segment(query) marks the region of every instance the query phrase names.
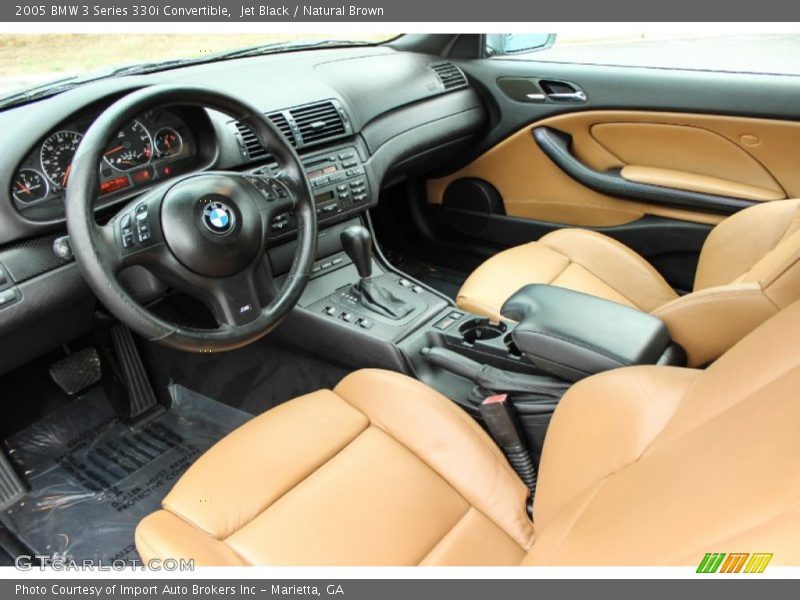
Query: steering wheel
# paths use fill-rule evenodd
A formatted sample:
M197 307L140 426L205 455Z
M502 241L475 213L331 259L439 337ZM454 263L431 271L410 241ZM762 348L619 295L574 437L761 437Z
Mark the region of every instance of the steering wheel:
M157 85L131 93L107 108L87 131L74 157L66 192L66 221L76 262L89 286L112 314L146 339L181 349L199 352L223 351L248 344L272 330L296 304L307 283L315 257L317 225L312 191L297 153L278 130L258 109L223 92L192 86ZM148 109L190 105L215 109L247 124L276 161L280 172L274 177L223 171L200 172L173 179L147 191L125 206L109 223L98 225L93 207L99 194L99 167L102 155L111 137ZM197 329L168 322L139 304L118 281L120 270L140 264L176 289L195 297L208 306L218 323L217 329ZM272 216L294 211L298 234L296 251L291 269L280 291L275 285L265 253Z

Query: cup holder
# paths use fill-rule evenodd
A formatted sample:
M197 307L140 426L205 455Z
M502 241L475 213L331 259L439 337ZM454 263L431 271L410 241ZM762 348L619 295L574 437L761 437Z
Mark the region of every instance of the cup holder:
M460 326L459 331L464 342L471 345L480 340L487 340L499 337L507 332L507 326L503 323L493 323L487 318L474 318L467 321Z

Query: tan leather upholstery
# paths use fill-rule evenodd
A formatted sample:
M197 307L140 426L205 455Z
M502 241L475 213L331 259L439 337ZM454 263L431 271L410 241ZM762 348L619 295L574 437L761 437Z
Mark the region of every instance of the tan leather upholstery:
M674 299L678 296L652 266L624 245L604 235L587 230L565 229L547 234L538 241L509 249L490 258L475 270L462 286L457 296L457 304L465 310L499 319L501 306L512 294L525 285L533 283L549 284L584 292L646 311L651 310Z
M629 165L662 169L710 177L733 184L751 186L769 192L771 197L800 198L800 171L797 167L796 150L800 145L800 122L718 115L646 111L588 110L559 114L525 126L459 170L444 177L427 181L427 197L432 204L442 204L446 188L456 179L473 177L489 182L499 191L509 216L583 227L602 227L629 223L647 214L693 222L715 224L723 220L721 215L613 197L590 190L566 174L541 151L532 135L532 129L539 126L551 127L571 136L571 150L584 164L598 171L625 169Z
M136 545L143 558L164 557L195 558L198 564L340 564L511 564L519 562L532 541L532 526L525 512L526 489L483 429L448 400L415 380L390 372L366 370L345 378L333 391L321 391L295 399L255 418L225 438L195 463L163 501L163 509L144 519L136 531ZM464 545L474 549L465 556Z
M333 392L324 391L299 398L254 419L214 447L191 468L165 500L163 509L141 521L135 539L142 558L194 558L198 565L313 564L697 565L706 552L772 552L772 565L800 565L800 451L798 390L800 386L800 303L794 304L755 330L706 371L656 366L618 369L583 380L571 388L558 406L546 439L534 509L536 535L524 512L525 490L486 435L455 405L414 380L381 371L360 371L346 378Z
M548 234L537 241L501 252L480 265L464 283L456 298L460 308L498 319L502 305L518 288L531 283L546 283L572 289L631 306L658 316L665 321L674 340L686 350L690 367L703 365L717 358L741 338L779 310L800 297L800 199L759 204L733 215L714 228L703 246L695 282L695 292L679 298L658 273L641 257L607 236L587 230L565 229Z
M773 564L800 565L800 436L796 435L800 424L800 354L796 341L800 326L800 303L796 303L758 328L705 371L665 367L634 367L607 372L573 385L556 410L545 444L534 511L536 540L524 564L663 565L697 565L706 551L774 552Z
M620 173L623 178L629 181L654 185L676 189L687 190L716 195L760 201L768 201L784 199L786 195L781 191L750 185L715 177L670 169L632 165L628 165L622 168Z

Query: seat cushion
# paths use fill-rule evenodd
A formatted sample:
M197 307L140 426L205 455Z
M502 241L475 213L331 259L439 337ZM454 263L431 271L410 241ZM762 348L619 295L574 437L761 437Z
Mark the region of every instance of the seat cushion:
M219 442L189 469L163 501L163 509L144 519L136 530L136 545L143 558L195 558L197 565L317 565L518 564L532 543L532 525L525 512L527 490L483 429L451 402L423 384L399 374L366 369L348 376L332 391L320 391L293 400L255 418Z
M555 285L596 296L648 312L676 298L677 294L648 262L625 246L609 237L589 230L573 229L562 229L543 236L539 241L515 247L497 254L480 265L466 280L457 296L457 303L462 309L496 319L501 317L500 308L511 295L525 285L534 283Z

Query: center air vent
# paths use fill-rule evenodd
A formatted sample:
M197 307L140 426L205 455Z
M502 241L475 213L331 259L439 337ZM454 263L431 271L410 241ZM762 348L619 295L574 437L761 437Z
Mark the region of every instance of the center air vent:
M337 101L327 101L301 106L269 114L268 117L294 147L299 149L350 135L352 130L348 117ZM242 149L251 162L268 158L269 153L262 147L253 131L246 124L236 121L234 124L238 132Z
M466 77L462 71L454 64L449 62L443 62L430 65L432 69L443 86L445 90L450 90L459 89L467 86L468 84Z
M309 145L333 138L345 135L347 131L342 112L330 101L290 109L289 113L294 120L304 147Z
M285 115L281 112L270 114L268 117L290 143L292 146L296 147L296 140L291 128Z

